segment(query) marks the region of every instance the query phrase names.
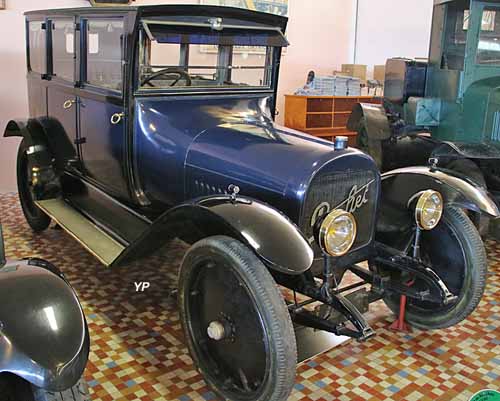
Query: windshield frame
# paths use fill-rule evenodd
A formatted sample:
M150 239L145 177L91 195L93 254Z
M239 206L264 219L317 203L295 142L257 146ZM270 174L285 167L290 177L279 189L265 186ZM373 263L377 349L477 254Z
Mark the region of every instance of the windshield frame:
M138 25L138 37L136 49L135 75L133 84L134 86L134 95L140 96L166 94L171 95L204 94L252 93L276 94L277 88L279 69L279 62L281 58L282 48L278 46L268 47L266 54L266 66L258 68L267 69L269 84L264 86L247 86L243 85L239 86L207 86L175 86L167 88L163 87L149 88L142 87L140 83L140 79L143 60L147 57L147 44L151 39L151 33L147 31L147 26L142 19ZM282 32L278 27L274 28L270 26L269 31L276 30ZM235 54L238 50L231 49ZM188 24L191 26L196 26L196 24ZM174 26L178 25L176 24L168 23ZM178 24L181 27L185 24ZM256 26L255 29L260 29ZM180 65L175 67L181 67Z

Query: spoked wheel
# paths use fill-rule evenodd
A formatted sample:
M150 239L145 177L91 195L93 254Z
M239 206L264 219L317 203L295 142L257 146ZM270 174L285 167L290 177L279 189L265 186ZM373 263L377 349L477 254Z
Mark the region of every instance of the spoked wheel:
M484 292L487 272L487 260L484 245L477 230L467 216L462 210L454 208L446 208L441 221L435 229L423 232L421 242L421 257L424 263L434 270L447 286L452 293L458 297L454 303L447 305L439 305L431 302L408 299L406 307L406 320L413 326L424 330L450 327L464 320L478 305ZM384 298L385 302L394 313L399 313L399 295L392 294ZM425 290L425 284L417 279L412 285L421 290ZM402 282L408 280L401 277Z
M283 401L287 399L294 385L297 360L296 342L289 312L273 278L259 259L241 243L229 237L217 236L202 240L192 246L183 260L179 280L179 306L181 318L191 356L209 385L225 399L235 401Z
M19 198L23 213L30 227L36 232L40 232L46 229L50 225L51 219L40 209L36 206L34 196L31 185L31 166L28 159L26 143L24 139L19 146L17 158L17 181Z

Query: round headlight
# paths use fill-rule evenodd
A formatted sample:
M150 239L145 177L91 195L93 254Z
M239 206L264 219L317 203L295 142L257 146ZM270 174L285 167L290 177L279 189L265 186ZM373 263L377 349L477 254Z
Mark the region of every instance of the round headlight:
M324 251L332 256L341 256L347 253L351 248L355 240L357 227L355 219L353 215L343 210L337 209L328 214L322 222L319 232L319 242L321 247Z
M417 202L415 212L415 218L419 227L424 230L432 230L438 225L443 213L443 200L440 193L432 190L427 190L420 196Z

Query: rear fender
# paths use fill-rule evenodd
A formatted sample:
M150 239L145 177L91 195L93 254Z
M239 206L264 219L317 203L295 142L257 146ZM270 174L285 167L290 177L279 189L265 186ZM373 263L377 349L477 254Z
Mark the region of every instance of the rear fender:
M62 391L71 387L79 380L87 363L89 351L89 335L84 315L75 293L56 268L46 262L34 259L9 262L0 269L0 372L11 373L23 378L37 387L50 391Z
M301 274L309 269L313 260L313 252L306 239L300 231L285 215L268 205L247 197L216 196L194 200L176 207L166 212L156 220L152 225L137 241L130 245L115 263L119 263L153 251L160 248L164 243L166 239L178 237L191 244L209 236L220 235L227 235L239 240L251 249L263 262L269 268L285 274L296 275Z
M401 209L407 208L409 200L422 191L430 189L440 192L443 197L445 205L456 207L487 215L491 218L496 218L500 217L500 212L496 204L493 199L485 189L471 181L465 180L451 170L437 169L432 169L428 167L409 167L388 172L382 175L382 207L389 207Z
M369 139L376 140L385 140L391 138L391 131L387 115L383 105L364 103L359 103L354 107L347 124L348 129L352 131L359 131L361 122L363 122L365 128Z
M51 152L48 146L48 139L45 130L38 120L34 119L20 119L18 120L12 120L8 122L4 132L4 137L22 137L28 147L29 156L33 161L34 164L38 166L50 166L52 161Z

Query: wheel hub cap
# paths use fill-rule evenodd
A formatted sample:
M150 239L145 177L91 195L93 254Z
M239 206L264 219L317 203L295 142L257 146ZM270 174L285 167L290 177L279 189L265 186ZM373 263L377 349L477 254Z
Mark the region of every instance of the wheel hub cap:
M212 321L209 325L207 329L207 333L210 338L216 341L219 341L225 338L225 328L223 324L221 322L217 321Z

